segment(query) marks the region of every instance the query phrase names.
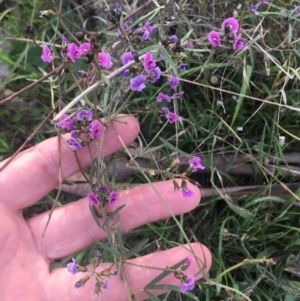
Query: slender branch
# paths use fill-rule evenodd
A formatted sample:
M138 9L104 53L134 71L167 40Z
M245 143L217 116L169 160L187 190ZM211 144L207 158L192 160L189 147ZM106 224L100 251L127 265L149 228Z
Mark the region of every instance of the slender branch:
M0 101L0 105L2 105L10 101L16 97L20 95L25 92L34 87L46 79L53 75L57 73L59 73L65 68L65 64L63 63L51 71L47 74L29 85L14 93L8 97Z

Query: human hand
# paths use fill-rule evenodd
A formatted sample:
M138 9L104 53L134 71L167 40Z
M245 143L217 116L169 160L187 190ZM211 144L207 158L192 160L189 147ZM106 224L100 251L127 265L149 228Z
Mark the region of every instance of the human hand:
M105 237L105 232L98 227L91 215L87 199L85 198L55 209L44 238L42 234L48 218L47 212L25 220L22 215L22 210L38 201L58 185L58 166L59 158L57 138L52 138L20 153L0 174L0 219L1 223L0 238L0 293L2 301L21 300L30 301L99 300L94 293L95 279L90 279L81 289L75 289L74 285L82 276L80 272L73 276L64 268L49 270L49 264L55 259L70 255ZM122 232L151 222L169 217L169 213L150 185L146 184L139 187L119 193L118 205L126 204L125 208L120 212L120 223ZM175 215L190 211L197 206L200 199L200 193L197 187L189 184L188 188L194 192L194 196L190 198L184 198L180 192L174 192L172 180L153 184ZM186 257L192 257L189 245L178 247L130 260L137 265L144 265L164 268L173 265ZM132 291L136 292L156 277L161 271L136 267L131 265L125 265L124 270ZM117 301L128 300L126 290L120 276L114 276L109 279L109 286L107 290L102 290L101 300L112 300ZM139 126L134 117L121 117L123 123L115 122L114 125L126 145L130 144L136 137L139 131ZM71 149L62 141L61 146L62 178L67 178L77 172L79 168ZM110 127L104 139L103 155L107 156L121 149L122 146L114 130ZM206 247L197 243L190 244L205 272L211 267L211 255ZM87 167L91 162L87 147L78 151L78 156L83 168ZM180 286L180 281L171 274L159 282ZM200 271L194 259L187 273L193 275ZM101 263L97 269L101 270L110 266L110 263ZM137 300L141 300L147 297L142 291L137 294ZM92 142L91 147L94 156L97 152L96 143ZM197 274L196 279L202 278L202 274Z

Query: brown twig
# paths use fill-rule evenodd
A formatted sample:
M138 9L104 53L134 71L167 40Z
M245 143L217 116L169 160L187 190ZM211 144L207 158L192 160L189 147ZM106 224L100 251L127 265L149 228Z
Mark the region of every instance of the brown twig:
M20 95L25 92L34 87L46 79L53 75L57 73L60 73L65 67L65 62L54 69L44 76L27 86L16 92L4 99L0 101L0 105L2 105L10 101L16 97Z

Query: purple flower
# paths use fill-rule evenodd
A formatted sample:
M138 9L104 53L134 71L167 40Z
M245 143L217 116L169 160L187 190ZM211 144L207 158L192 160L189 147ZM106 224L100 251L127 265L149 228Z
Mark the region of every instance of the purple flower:
M183 72L187 69L185 68L189 65L187 63L183 63L181 64L177 67L177 68L179 72Z
M153 59L153 56L151 52L147 52L144 56L144 70L148 73L150 73L152 69L156 67L156 63Z
M50 63L54 60L53 59L50 48L46 45L44 45L42 46L43 52L41 58L44 62L46 62Z
M122 64L125 65L130 62L135 60L134 59L134 58L132 54L130 53L132 52L127 52L123 54L121 58Z
M190 41L187 45L188 50L189 49L193 49L194 48L194 44L191 42Z
M167 117L170 124L171 124L177 121L178 120L178 116L174 113L169 111L169 109L165 107L162 107L162 111L164 112L166 117Z
M175 76L171 76L170 78L169 76L168 82L171 88L172 89L176 89L176 88L179 84L179 79Z
M180 92L175 93L172 95L172 99L176 99L179 98L177 99L181 98L181 97L184 93L184 91L180 91Z
M193 197L194 193L190 190L187 188L182 188L181 192L182 192L183 197Z
M99 185L99 191L101 191L107 194L108 196L110 194L110 190L108 186L109 185L103 184L105 185Z
M156 68L152 69L150 74L151 76L150 82L153 83L154 83L159 79L161 75L161 71L159 67L154 67Z
M108 281L109 280L105 279L103 284L102 287L103 289L107 289L108 287Z
M83 148L83 145L77 140L76 136L74 136L73 132L71 132L71 136L67 141L67 142L73 151L77 151L79 149Z
M110 13L106 13L106 15L105 15L107 20L111 21L112 19L112 15Z
M100 202L97 196L93 193L87 193L87 198L90 204L92 205L96 205L100 204Z
M63 114L59 119L56 125L59 128L69 130L69 131L74 130L73 120L70 118L69 117L67 114Z
M141 38L141 42L143 42L149 39L150 35L150 32L147 30L146 29Z
M300 7L297 7L296 9L296 13L300 13Z
M80 55L81 55L90 51L91 49L91 43L82 43L79 47L79 51Z
M149 32L150 35L153 31L153 28L150 24L148 20L144 25L143 28Z
M115 10L119 10L120 8L119 2L118 4L116 1L115 6Z
M221 26L223 30L226 30L226 28L229 28L229 31L232 33L236 33L238 31L239 27L239 25L238 20L232 17L228 18L223 21Z
M215 31L211 31L208 35L208 39L210 43L213 47L220 46L221 44L220 36L219 36L218 32Z
M240 50L244 47L244 43L241 39L241 34L239 34L235 39L234 44L233 42L232 48L235 50Z
M249 7L249 10L254 13L255 12L258 10L259 6L259 4L255 4L257 5L253 5Z
M124 23L123 24L123 30L129 34L133 32L132 31L129 27L128 24ZM124 37L119 27L118 30L119 35L118 33L117 37L122 38Z
M195 278L193 276L189 275L185 281L184 283L183 281L180 288L181 292L186 292L188 290L193 290L195 286Z
M79 50L75 43L70 43L72 44L68 44L67 49L67 54L70 59L73 63L75 63L75 59L76 59L80 58L81 54L79 51Z
M178 119L178 117L175 113L171 112L168 114L169 123L171 124L177 121Z
M67 268L68 272L69 272L74 275L78 272L77 271L76 267L77 263L75 258L72 258L72 262L71 262L67 264Z
M195 172L199 169L203 170L204 168L205 170L205 167L201 165L200 161L202 160L200 158L195 156L194 158L193 156L193 158L189 160L190 166L191 167L193 168L192 171Z
M87 121L91 121L93 118L93 112L91 110L83 109L78 112L77 111L76 118L79 121L83 121L84 117Z
M130 84L131 90L140 92L141 91L146 87L145 82L147 80L146 76L142 75L139 75L134 78L130 79Z
M161 92L160 92L157 97L157 101L160 102L163 100L165 100L169 102L171 102L172 98L172 97Z
M110 54L106 53L98 53L98 57L99 65L104 68L106 69L110 69L112 66L112 64Z
M118 197L118 193L114 191L113 190L110 194L108 203L110 207L111 206L112 206L116 204Z
M189 267L190 266L192 262L192 258L187 258L186 263Z
M173 35L169 37L169 41L170 40L174 43L176 44L178 41L178 37L175 35Z
M93 122L89 124L88 129L89 127L89 136L91 140L92 138L92 140L96 138L99 138L101 136L100 123L97 121L93 121Z

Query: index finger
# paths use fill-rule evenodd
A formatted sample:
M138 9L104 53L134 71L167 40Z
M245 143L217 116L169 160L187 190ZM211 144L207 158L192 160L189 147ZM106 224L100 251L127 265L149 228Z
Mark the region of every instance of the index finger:
M0 200L5 203L14 210L18 210L35 203L60 184L59 183L59 171L58 173L59 162L58 137L53 137L19 154L0 174L0 181L1 185L0 194ZM115 130L109 127L105 133L101 155L106 156L122 149L122 145L116 133L117 131L126 145L131 144L139 133L139 125L136 119L130 116L121 116L114 124ZM61 162L62 178L64 179L79 171L79 167L74 154L70 147L61 140ZM92 160L87 147L77 151L78 156L80 163L83 168L88 166ZM99 139L92 142L90 145L93 157L97 156L97 142Z

